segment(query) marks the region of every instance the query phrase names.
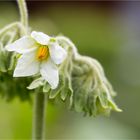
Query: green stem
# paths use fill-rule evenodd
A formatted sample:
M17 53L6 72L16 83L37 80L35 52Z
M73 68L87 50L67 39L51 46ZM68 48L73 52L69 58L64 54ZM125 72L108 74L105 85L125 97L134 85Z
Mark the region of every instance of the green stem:
M16 22L9 24L4 27L0 30L0 37L5 33L10 30L14 28L20 28L21 24L20 26L20 22Z
M27 33L28 33L28 15L27 6L25 0L17 0L19 9L20 11L20 16L21 20L20 18L21 22L25 28Z
M32 139L35 140L43 140L43 139L45 132L44 133L45 127L45 114L46 106L46 102L45 95L47 94L41 93L34 93L36 94L35 97L34 107L33 120L33 124Z

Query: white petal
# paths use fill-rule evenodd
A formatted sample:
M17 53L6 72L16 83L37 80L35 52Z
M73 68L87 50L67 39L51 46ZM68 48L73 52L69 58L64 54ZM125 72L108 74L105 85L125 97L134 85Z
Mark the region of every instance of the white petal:
M32 38L28 36L25 36L17 40L13 43L6 46L6 50L10 51L14 51L18 53L21 53L22 54L30 51L35 49L37 47L35 45L36 43Z
M67 55L67 52L64 50L66 49L64 49L56 43L54 43L49 46L49 50L51 58L54 62L55 64L59 64L63 62Z
M48 60L49 61L46 61L42 62L40 72L43 78L47 81L48 81L48 82L51 86L52 89L54 89L58 86L59 78L58 70L56 66L49 57Z
M30 76L38 73L39 71L40 62L36 60L36 51L32 51L32 52L24 54L19 58L17 65L14 72L14 77L21 77Z
M38 43L44 45L48 45L50 38L49 36L41 32L32 31L34 32L31 33L31 37L35 39Z

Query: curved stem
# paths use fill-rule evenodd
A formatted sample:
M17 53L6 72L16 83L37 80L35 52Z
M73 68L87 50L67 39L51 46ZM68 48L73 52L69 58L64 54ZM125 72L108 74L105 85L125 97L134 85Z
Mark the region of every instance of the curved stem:
M46 106L46 102L45 95L47 94L41 93L37 92L39 93L34 93L36 94L35 96L34 103L34 107L33 120L33 124L32 139L35 140L43 140L44 135L45 137L45 131L44 133L45 127L45 114Z
M61 40L65 42L65 43L69 45L69 48L70 46L73 52L74 57L76 57L78 53L76 48L72 41L68 38L63 36L57 36L56 38L57 40Z
M28 33L28 15L27 6L25 2L25 0L17 0L19 9L20 11L20 16L21 20L20 18L21 22L25 28L26 29L26 33Z
M0 36L1 36L8 31L14 28L19 27L20 27L20 22L15 22L10 24L9 24L4 27L0 30Z

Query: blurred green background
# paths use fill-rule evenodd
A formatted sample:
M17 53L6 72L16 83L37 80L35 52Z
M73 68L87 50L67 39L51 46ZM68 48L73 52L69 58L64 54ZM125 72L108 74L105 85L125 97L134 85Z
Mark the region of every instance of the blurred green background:
M115 100L119 107L123 109L123 113L112 112L111 117L96 117L98 118L83 117L83 114L79 114L68 110L63 103L58 105L54 103L49 103L47 107L47 119L46 123L47 127L46 129L47 139L68 140L92 140L105 139L109 140L140 139L140 92L140 62L140 1L130 2L90 2L75 2L33 1L28 1L30 24L33 30L41 31L51 35L55 35L62 34L69 37L76 45L80 53L84 55L88 55L99 60L105 69L106 75L113 85L118 94ZM9 103L7 103L4 99L0 99L0 140L31 139L32 113L32 103L26 102L20 102L18 98ZM0 1L0 29L6 24L19 19L18 10L16 2L10 1Z

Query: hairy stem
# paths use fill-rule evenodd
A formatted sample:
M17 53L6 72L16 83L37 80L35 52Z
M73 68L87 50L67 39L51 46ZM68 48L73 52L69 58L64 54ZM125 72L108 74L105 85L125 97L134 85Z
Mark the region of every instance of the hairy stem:
M20 22L15 22L13 23L12 23L8 25L7 25L0 30L0 37L4 35L2 34L4 34L8 31L15 28L20 28L21 24L20 26Z
M26 33L28 33L28 15L27 6L25 2L25 0L17 0L19 9L20 11L20 18L21 22L25 28L26 29Z
M39 93L35 93L34 106L33 120L33 124L32 137L33 140L43 140L43 139L45 135L44 130L45 132L45 116L46 104L46 100L45 95L47 94L41 93L37 92Z

